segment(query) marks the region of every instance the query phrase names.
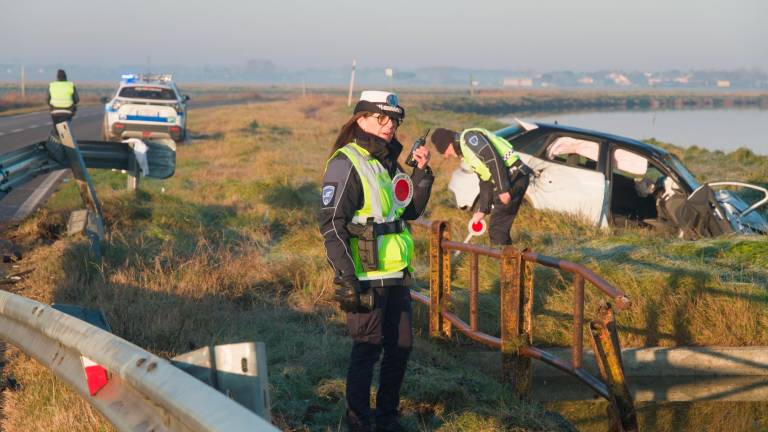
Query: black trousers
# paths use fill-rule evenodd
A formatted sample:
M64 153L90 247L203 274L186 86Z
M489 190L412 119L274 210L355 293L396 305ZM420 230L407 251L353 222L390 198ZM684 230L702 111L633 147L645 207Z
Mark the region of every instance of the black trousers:
M529 184L529 177L526 175L518 175L512 182L509 192L511 196L509 204L503 204L499 199L498 195L494 197L494 201L489 228L489 235L491 243L499 245L508 245L512 243L510 234L510 230Z
M58 113L51 113L52 121L55 130L55 125L59 123L71 120L74 117L74 113L69 113L62 112Z
M374 311L367 313L347 313L347 323L349 332L354 341L351 353L347 376L347 397L348 415L361 423L369 424L372 416L369 400L374 366L383 351L383 357L380 368L379 384L376 399L376 422L397 417L400 397L400 390L405 374L408 360L412 347L412 308L409 288L401 285L374 288L376 305Z

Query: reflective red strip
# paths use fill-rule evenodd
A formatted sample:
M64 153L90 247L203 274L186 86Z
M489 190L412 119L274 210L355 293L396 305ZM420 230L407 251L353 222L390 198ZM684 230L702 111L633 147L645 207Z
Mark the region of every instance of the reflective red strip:
M108 375L106 369L86 357L81 356L81 359L90 395L93 396L107 384L108 380Z

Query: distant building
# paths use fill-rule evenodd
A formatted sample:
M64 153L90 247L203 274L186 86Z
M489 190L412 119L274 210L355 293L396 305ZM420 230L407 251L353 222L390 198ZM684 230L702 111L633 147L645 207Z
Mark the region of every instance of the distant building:
M594 80L593 78L588 76L585 76L580 78L576 81L580 84L585 85L592 85L594 84Z
M614 84L618 85L627 86L632 84L631 80L625 75L618 73L613 72L607 75L606 77L614 82Z
M719 88L730 88L731 86L731 82L728 80L717 80L716 82L716 86Z
M674 82L681 84L688 84L690 79L694 76L691 74L685 74L687 75L680 76L673 79Z
M533 78L505 78L502 83L502 87L533 87Z

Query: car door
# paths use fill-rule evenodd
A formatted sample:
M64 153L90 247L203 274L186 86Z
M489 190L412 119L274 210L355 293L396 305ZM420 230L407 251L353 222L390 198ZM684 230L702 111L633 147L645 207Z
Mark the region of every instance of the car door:
M588 136L557 134L552 137L545 150L536 157L529 157L523 159L536 173L526 193L534 208L547 209L581 215L595 225L605 225L604 210L607 183L604 174L599 171L599 156L604 143L597 139Z

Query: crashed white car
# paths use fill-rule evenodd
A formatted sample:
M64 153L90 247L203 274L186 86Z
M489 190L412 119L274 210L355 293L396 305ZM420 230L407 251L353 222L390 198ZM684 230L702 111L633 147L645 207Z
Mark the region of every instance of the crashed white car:
M598 226L649 226L678 233L687 238L718 235L731 232L768 234L768 222L760 211L768 202L768 189L740 182L712 182L701 185L679 159L664 149L635 140L600 132L558 125L519 121L515 124L495 132L509 141L520 154L521 159L534 171L524 200L535 209L546 209L577 214ZM473 209L479 192L479 179L467 166L463 165L453 173L449 186L460 208ZM735 188L747 188L759 196L751 206L731 190Z
M158 139L169 138L177 142L185 139L186 133L187 102L190 97L181 95L169 74L129 74L122 76L121 84L112 100L101 99L105 104L105 112L102 129L102 137L107 141L129 138Z

